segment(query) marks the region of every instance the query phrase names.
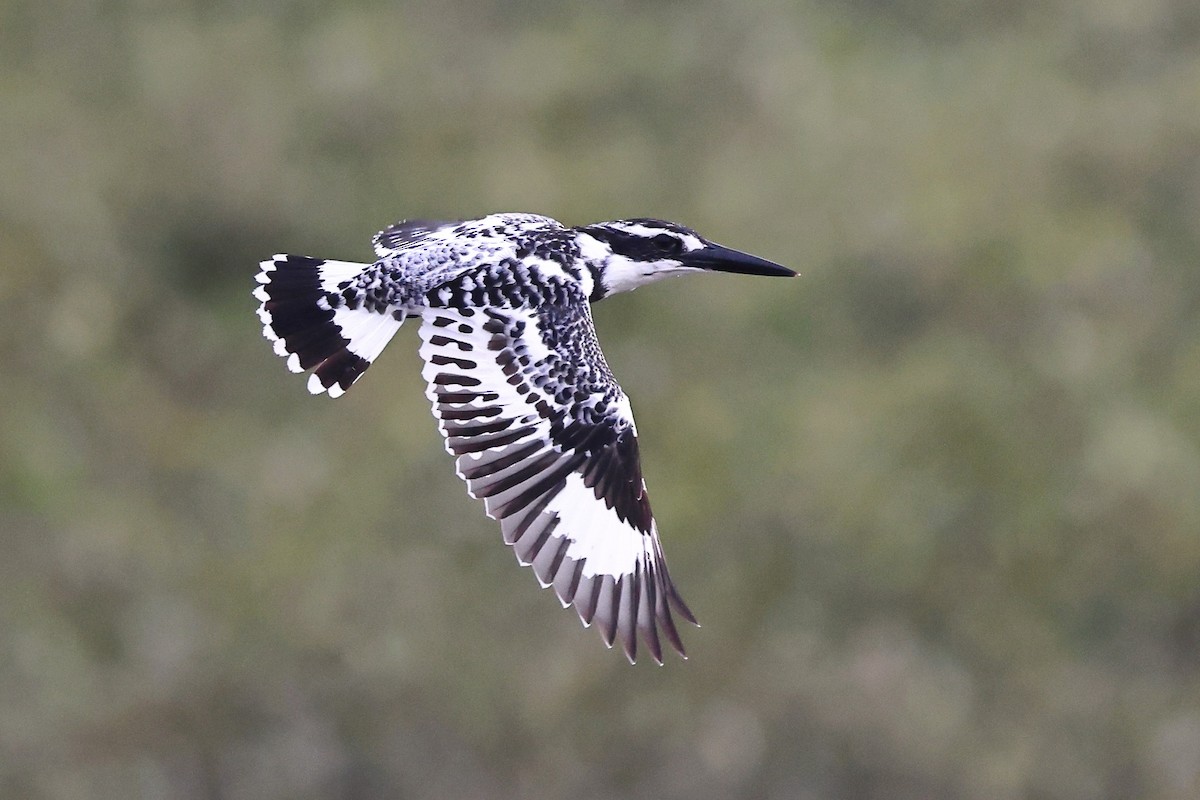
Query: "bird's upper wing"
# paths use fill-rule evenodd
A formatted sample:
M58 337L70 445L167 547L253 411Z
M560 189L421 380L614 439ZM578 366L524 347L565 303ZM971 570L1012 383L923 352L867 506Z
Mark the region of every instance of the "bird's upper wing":
M670 581L642 477L636 432L628 399L614 380L599 349L587 301L575 290L566 302L530 308L428 308L420 330L427 391L449 452L457 457L457 470L473 496L484 500L487 514L500 521L505 543L512 545L521 564L532 565L542 586L552 586L564 606L574 604L584 625L597 621L608 646L619 633L627 658L635 660L639 629L656 662L662 663L658 629L681 655L685 653L672 617L672 608L694 624L695 620Z
M432 235L460 224L458 221L432 220L415 220L402 220L391 225L376 234L373 238L373 246L377 255L381 258L392 255L421 243Z
M431 220L415 219L398 221L373 236L373 246L380 259L391 256L416 246L427 244L430 239L442 239L446 241L464 238L470 239L496 237L498 229L515 227L529 229L562 228L562 224L551 218L540 215L521 213L497 213L473 220Z

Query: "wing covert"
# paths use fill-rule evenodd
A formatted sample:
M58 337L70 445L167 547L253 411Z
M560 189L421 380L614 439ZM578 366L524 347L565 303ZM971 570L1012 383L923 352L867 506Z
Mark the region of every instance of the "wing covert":
M456 221L413 219L415 220L401 220L380 231L374 236L372 241L375 252L381 258L391 255L419 244L432 235L460 224Z

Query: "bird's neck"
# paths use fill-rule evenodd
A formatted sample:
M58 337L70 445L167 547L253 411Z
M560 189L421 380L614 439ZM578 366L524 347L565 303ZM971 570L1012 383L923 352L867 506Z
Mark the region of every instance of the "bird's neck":
M592 296L596 299L618 293L630 291L638 287L658 280L672 273L655 271L649 263L636 261L615 253L606 243L582 231L578 238L580 257L586 264L588 273L598 277L602 288L600 292L592 291Z

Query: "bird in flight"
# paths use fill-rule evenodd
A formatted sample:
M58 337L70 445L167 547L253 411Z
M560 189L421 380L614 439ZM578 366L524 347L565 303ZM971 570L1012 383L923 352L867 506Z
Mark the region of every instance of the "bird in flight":
M641 471L637 435L629 400L614 378L597 342L589 304L666 277L709 270L767 276L796 276L792 269L710 242L685 226L654 219L624 219L571 228L543 215L500 213L469 221L403 220L374 236L375 262L358 263L282 254L261 262L254 293L264 334L292 372L309 372L308 391L339 397L365 372L407 318L419 317L423 379L446 445L471 496L481 499L522 565L531 565L542 587L552 587L564 607L574 605L585 627L595 622L609 648L618 636L629 662L636 661L639 633L657 664L662 664L661 633L681 656L687 657L671 611L697 624L669 576Z

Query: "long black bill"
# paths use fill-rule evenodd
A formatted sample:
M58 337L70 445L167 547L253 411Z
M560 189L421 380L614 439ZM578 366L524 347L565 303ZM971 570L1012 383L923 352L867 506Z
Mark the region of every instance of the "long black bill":
M787 277L795 277L799 273L775 263L752 255L717 245L709 244L703 248L683 254L680 259L684 266L716 271L753 275Z

